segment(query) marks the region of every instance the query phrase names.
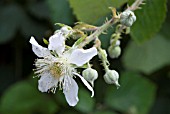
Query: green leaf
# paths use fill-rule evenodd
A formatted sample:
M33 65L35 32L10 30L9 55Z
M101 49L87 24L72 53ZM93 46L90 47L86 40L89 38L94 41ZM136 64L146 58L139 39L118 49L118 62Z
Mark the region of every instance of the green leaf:
M113 28L109 28L107 31L107 34L101 34L99 38L101 40L102 48L107 49L109 47L110 43L110 38L113 33L114 29L115 30L114 26Z
M130 42L130 44L129 44L124 52L123 59L124 64L127 69L129 69L143 72L148 74L153 72L157 70L166 65L170 64L170 52L169 54L170 46L170 40L166 39L161 35L158 35L156 36L147 42L146 42L142 45L138 45L134 42Z
M84 89L82 88L80 89L79 90L79 101L75 108L80 111L84 113L86 113L90 112L94 109L95 103L94 105L95 101L94 103L94 98L91 98L90 94Z
M42 34L48 29L42 25L32 20L20 6L15 4L12 4L1 8L0 13L0 43L5 43L13 39L15 34L19 28L23 34L26 38L30 38L31 35L38 36L38 37L42 37Z
M11 86L4 94L2 97L1 102L0 108L1 112L1 113L6 114L30 114L34 113L49 114L54 114L57 110L58 108L54 102L49 98L43 95L43 93L40 93L36 87L30 86L33 84L31 84L27 81L21 81L23 82L16 83L16 84Z
M147 4L140 6L143 8L140 10L135 11L136 17L137 15L137 20L131 28L131 35L134 40L139 43L143 42L151 38L158 32L161 27L161 26L164 21L166 14L166 0L146 0L145 3Z
M71 8L70 9L69 4L67 0L47 0L47 3L49 7L50 13L52 20L53 23L63 23L68 25L72 25L74 22L74 17L72 13Z
M156 89L153 83L150 82L150 81L143 77L137 74L126 72L128 73L125 73L121 74L121 78L120 81L121 87L118 89L112 87L108 88L105 99L107 105L114 109L121 111L125 113L132 114L147 114L153 103L155 95L155 89Z
M167 6L168 6L167 9L168 10L165 22L164 23L162 26L161 31L162 35L165 35L163 36L169 39L170 39L169 29L170 25L170 6L169 8L170 4L170 1L168 1Z
M128 1L129 0L69 0L70 4L70 5L73 9L74 14L76 15L78 20L84 22L91 24L92 24L97 21L100 17L104 16L110 12L111 12L108 7L114 7L118 8L119 7Z
M93 114L118 114L112 111L95 111L97 112L93 112Z

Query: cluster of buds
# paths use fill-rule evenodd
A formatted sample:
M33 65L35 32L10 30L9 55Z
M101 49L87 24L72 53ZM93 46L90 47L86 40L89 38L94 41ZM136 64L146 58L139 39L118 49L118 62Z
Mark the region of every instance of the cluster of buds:
M121 52L120 41L122 30L127 28L131 26L136 21L136 17L132 11L126 10L118 15L115 8L111 8L113 13L113 18L102 25L102 26L98 27L84 23L80 22L76 24L73 28L69 26L62 24L56 23L61 26L61 29L55 31L53 35L47 40L44 39L44 43L48 45L47 48L42 46L37 43L33 36L31 37L30 42L32 45L32 49L35 54L40 58L35 61L35 73L40 78L38 82L38 89L42 92L51 92L55 93L57 87L58 88L63 91L63 92L67 101L70 106L75 106L79 100L78 97L78 86L73 77L79 77L85 85L92 93L93 98L94 94L93 88L94 86L94 82L98 77L98 72L93 68L90 67L93 66L89 64L91 59L98 54L99 59L101 59L105 72L104 77L103 75L104 81L108 84L114 84L118 87L120 86L118 82L119 76L118 72L114 70L109 69L109 62L107 58L107 51L101 48L101 42L98 37L101 34L107 30L111 26L114 24L119 23L117 27L118 28L112 36L110 40L110 45L108 49L108 53L111 58L116 58L120 56ZM71 46L69 46L65 43L68 38L72 38L77 41ZM87 49L83 49L83 47L90 43L90 42L94 41L94 45ZM85 68L82 73L82 76L78 71L77 73L77 68ZM87 34L87 31L90 31L90 35Z

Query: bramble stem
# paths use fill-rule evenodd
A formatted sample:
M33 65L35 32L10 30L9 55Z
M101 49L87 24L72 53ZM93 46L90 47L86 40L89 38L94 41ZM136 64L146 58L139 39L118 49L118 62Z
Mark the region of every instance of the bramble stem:
M81 48L85 46L85 45L89 43L101 34L105 31L115 23L116 23L115 20L119 18L113 16L113 18L112 18L104 24L102 26L98 27L98 28L94 33L87 37L85 39L82 43L79 44L79 48ZM142 4L144 0L136 0L131 6L126 9L127 10L132 10L133 11L139 9L139 5L141 5Z
M113 18L111 19L104 24L100 27L92 34L89 36L85 38L84 42L82 42L79 46L79 47L83 47L87 44L89 43L101 34L106 30L112 25L114 21L113 22Z

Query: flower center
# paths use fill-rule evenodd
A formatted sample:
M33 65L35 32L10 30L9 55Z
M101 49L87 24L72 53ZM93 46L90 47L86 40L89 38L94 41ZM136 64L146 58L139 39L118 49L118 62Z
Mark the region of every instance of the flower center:
M57 62L53 63L53 64L50 68L50 72L54 77L58 79L63 75L62 64Z

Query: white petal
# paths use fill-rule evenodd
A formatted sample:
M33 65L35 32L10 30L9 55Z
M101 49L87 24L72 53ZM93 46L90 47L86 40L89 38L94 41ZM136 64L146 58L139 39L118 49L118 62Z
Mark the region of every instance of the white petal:
M75 106L79 100L78 97L78 85L77 84L73 78L69 77L70 78L68 82L69 84L68 88L65 88L63 91L64 94L67 101L70 106Z
M53 75L52 77L49 73L44 73L40 75L42 76L41 77L38 81L38 89L42 92L46 92L51 88L54 86L56 86L58 82L59 81L54 78L53 79Z
M95 96L94 95L94 91L92 87L90 85L82 76L77 73L74 72L73 74L74 74L80 78L84 84L92 93L91 97Z
M37 43L37 41L33 38L35 37L31 37L30 41L29 41L32 45L32 49L35 54L39 57L45 57L51 55L49 50L48 49L43 47Z
M86 50L82 49L75 49L71 54L70 58L67 58L71 61L69 62L77 65L77 66L81 66L86 63L90 60L96 55L97 55L97 49L94 47L91 48Z
M62 32L58 32L49 38L49 42L48 49L51 50L56 51L57 54L61 54L63 52L65 48L65 43L64 45L65 41L65 37L60 33Z

